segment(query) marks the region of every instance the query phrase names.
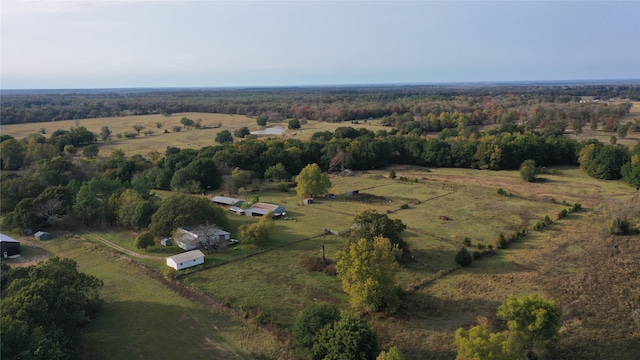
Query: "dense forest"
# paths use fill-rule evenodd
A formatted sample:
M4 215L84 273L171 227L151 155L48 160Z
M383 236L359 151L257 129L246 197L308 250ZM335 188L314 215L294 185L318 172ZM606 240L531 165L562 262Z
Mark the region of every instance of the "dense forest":
M237 114L266 117L271 121L280 121L287 118L293 118L329 121L347 121L377 118L410 112L418 120L431 115L438 117L443 112L464 114L472 123L507 121L516 115L526 118L529 113L540 113L539 118L564 116L569 119L578 118L582 121L599 120L616 114L624 109L609 109L606 105L597 107L598 111L589 118L583 114L573 113L580 110L574 106L565 107L561 104L579 103L582 96L604 101L614 99L640 100L640 85L620 83L615 85L594 85L580 84L558 85L543 84L531 85L451 85L377 86L318 88L197 89L135 90L67 91L36 92L22 91L4 91L0 100L0 124L7 124L150 114L169 114L183 112L196 112Z

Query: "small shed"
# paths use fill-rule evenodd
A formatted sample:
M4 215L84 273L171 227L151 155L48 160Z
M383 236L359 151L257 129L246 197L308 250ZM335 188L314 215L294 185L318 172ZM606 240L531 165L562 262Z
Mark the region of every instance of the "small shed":
M204 263L204 254L199 250L194 250L166 258L167 265L177 270L185 269L186 268L195 266Z
M305 198L304 200L303 198L303 203L306 205L312 204L314 201L314 199L312 198Z
M171 246L172 244L172 242L170 238L162 238L160 241L161 245L164 246Z
M39 231L35 233L34 236L36 238L39 240L48 240L51 238L50 233L43 231Z
M14 239L9 236L0 233L0 252L3 258L7 258L11 256L18 255L21 253L20 242Z

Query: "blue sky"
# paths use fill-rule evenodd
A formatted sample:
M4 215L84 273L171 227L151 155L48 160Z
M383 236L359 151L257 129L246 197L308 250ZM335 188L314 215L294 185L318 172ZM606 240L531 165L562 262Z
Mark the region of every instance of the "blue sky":
M86 1L33 1L1 0L0 87L4 89L33 88L185 87L263 86L508 81L620 79L640 79L640 1L404 1L170 1L120 0Z

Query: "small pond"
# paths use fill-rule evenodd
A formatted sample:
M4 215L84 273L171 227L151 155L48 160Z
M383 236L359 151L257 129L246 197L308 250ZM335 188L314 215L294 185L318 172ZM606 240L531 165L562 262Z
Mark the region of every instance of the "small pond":
M278 126L274 127L270 127L263 130L255 131L254 131L249 132L253 135L280 135L284 133L285 129L285 128L281 126Z

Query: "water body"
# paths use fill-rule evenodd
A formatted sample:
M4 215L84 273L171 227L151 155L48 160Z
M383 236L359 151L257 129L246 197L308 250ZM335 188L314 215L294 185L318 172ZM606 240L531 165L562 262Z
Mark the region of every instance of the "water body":
M250 134L255 135L280 135L284 133L285 129L286 128L279 126L275 126L277 127L270 127L263 130L255 131L251 131Z

